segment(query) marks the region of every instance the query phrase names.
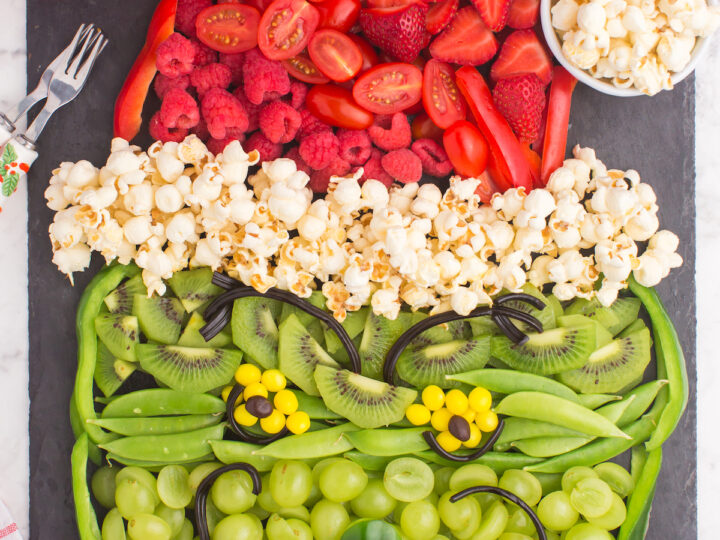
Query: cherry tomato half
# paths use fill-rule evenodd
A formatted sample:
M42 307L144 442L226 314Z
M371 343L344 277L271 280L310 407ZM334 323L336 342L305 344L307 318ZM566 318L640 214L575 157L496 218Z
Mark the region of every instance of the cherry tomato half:
M417 140L427 138L434 140L442 144L444 130L435 125L426 112L422 112L417 114L413 120L411 126L413 140Z
M268 59L281 60L293 57L304 49L318 25L320 16L316 8L304 0L275 0L268 7L260 19L257 39L259 48Z
M311 59L321 72L333 81L342 82L351 79L359 72L363 62L363 56L358 46L345 34L333 29L323 29L315 32L311 38L308 47L308 52Z
M282 63L288 73L295 78L301 81L312 84L324 84L330 81L325 76L304 52L298 55L282 61Z
M374 116L356 103L351 92L336 85L328 84L324 85L315 85L310 89L306 98L306 106L313 115L329 125L349 129L367 129L373 122Z
M196 19L196 29L198 39L207 46L222 53L230 54L243 52L253 48L257 45L258 34L257 30L260 18L260 12L252 6L237 4L219 4L210 6L199 13Z
M366 40L357 34L348 34L348 37L357 45L361 52L363 59L363 63L360 69L360 73L363 73L380 62L374 47Z
M467 120L460 120L448 128L443 135L443 145L456 172L463 176L478 178L486 170L488 161L489 147L480 130Z
M402 63L388 63L377 65L358 77L353 89L353 96L359 105L372 112L380 114L392 114L406 109L420 101L422 92L422 72L412 64Z
M432 59L426 63L423 75L423 104L426 112L437 126L444 129L449 127L459 120L464 120L467 114L465 102L455 82L455 72L449 64Z
M346 33L351 29L356 22L359 16L361 5L359 0L327 0L315 6L318 10L320 14L320 19L319 28L331 28Z

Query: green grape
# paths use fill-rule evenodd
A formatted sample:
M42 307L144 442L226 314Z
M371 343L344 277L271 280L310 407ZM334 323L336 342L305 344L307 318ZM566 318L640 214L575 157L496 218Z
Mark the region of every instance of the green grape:
M311 488L311 492L305 502L308 507L312 507L316 503L323 498L323 496L315 479L313 475L313 483Z
M263 488L257 498L257 504L262 509L270 513L270 514L278 512L282 507L274 500L268 487L270 482L270 472L261 477L261 480Z
M313 484L317 485L319 482L320 476L327 466L333 463L344 462L346 458L334 457L329 457L331 458L326 458L319 461L313 466L312 470L312 474Z
M478 493L473 495L480 505L483 512L487 511L495 502L503 500L500 497L491 493Z
M315 504L310 515L310 524L313 533L318 540L338 540L350 522L350 518L346 509L343 504L324 499Z
M277 512L280 516L286 519L299 519L306 522L310 522L310 513L306 506L301 505L294 507L286 508L282 508Z
M571 504L570 496L565 491L556 491L545 496L540 502L537 509L537 515L544 526L555 531L563 531L569 529L577 522L579 515L577 511Z
M208 531L211 535L215 527L220 521L226 517L214 504L211 498L207 498L206 503L206 516L208 527Z
M428 497L433 491L435 478L432 469L424 462L416 458L400 458L392 461L387 465L384 475L384 484L385 488L390 495L396 499L407 502L417 501Z
M498 500L490 506L488 510L484 513L480 526L470 539L474 540L495 540L503 533L509 517L507 509L502 501Z
M170 540L171 536L171 528L163 519L151 514L139 513L129 520L127 529L129 538L133 540Z
M169 507L162 503L160 503L156 508L154 514L164 520L171 527L171 536L176 536L181 531L185 517L185 513L184 509L174 509Z
M194 534L194 529L192 523L186 518L185 518L182 525L181 529L179 533L172 537L172 540L193 540Z
M430 540L439 532L440 524L440 519L436 508L429 501L420 500L411 502L403 509L400 522L401 529L410 540Z
M496 474L490 467L479 464L469 464L458 468L451 476L449 482L449 489L456 492L471 487L479 485L498 486L498 479Z
M614 540L612 535L604 529L589 523L582 523L574 526L568 531L564 539L565 540Z
M592 524L601 527L607 530L613 530L621 526L625 520L627 513L625 504L620 496L616 493L612 493L612 500L610 508L605 514L595 518L589 517L586 519Z
M456 469L449 467L442 467L434 471L435 482L434 485L434 490L436 494L441 495L450 489L450 480L451 476L455 473Z
M533 540L533 537L529 536L525 534L514 532L503 532L497 540Z
M130 478L118 481L115 493L115 499L117 508L120 513L125 519L129 519L137 514L152 514L157 504L154 494L146 487L138 481Z
M615 463L609 462L596 465L593 469L601 480L605 481L613 491L623 498L627 497L632 491L634 487L634 482L632 477L628 471L623 467Z
M210 490L210 494L217 508L227 515L245 512L255 504L257 496L252 492L253 486L250 476L245 471L237 470L231 470L220 475L214 482Z
M257 504L248 510L247 513L250 513L258 517L262 521L268 518L271 514L265 510Z
M261 522L256 516L249 514L233 514L222 519L216 526L212 534L212 540L262 540L263 536L263 528Z
M536 506L542 497L542 486L539 481L531 473L521 470L512 469L505 472L499 480L498 485L501 488L509 491L521 498L524 502L530 506Z
M305 522L301 520L292 518L287 520L288 525L291 527L293 537L287 540L313 540L313 534L311 529L309 525Z
M467 530L465 529L472 528L471 534L479 526L481 517L481 511L479 503L472 497L466 497L456 502L451 502L450 497L456 493L452 491L448 491L439 498L437 506L439 515L443 523L449 528L454 531Z
M157 482L155 476L147 470L139 467L129 466L120 470L116 476L116 485L123 480L128 479L132 479L137 481L149 490L155 499L156 504L160 502L157 490Z
M367 475L361 466L349 460L344 459L327 465L321 473L319 479L319 486L325 498L338 502L342 502L349 501L358 496L365 488L368 482Z
M269 540L293 540L293 532L292 528L284 518L277 514L272 514L268 520L265 527L265 533L268 539Z
M199 485L210 473L219 468L222 467L222 463L216 462L205 462L207 463L202 463L195 467L189 474L188 484L193 496L196 492Z
M598 474L591 468L582 466L577 466L569 469L564 473L561 482L563 491L565 491L569 496L577 483L581 480L587 478L598 478Z
M547 540L559 540L561 539L560 534L549 530L545 529L545 533L547 538Z
M157 489L160 500L169 507L179 509L186 507L191 501L193 496L193 492L190 488L189 481L189 474L185 468L179 465L169 465L160 470L157 479Z
M380 519L384 518L392 512L398 502L389 494L385 488L383 480L379 479L371 479L364 490L354 499L350 503L353 512L359 517L366 518Z
M123 518L117 508L112 508L106 515L102 525L101 536L102 534L102 540L126 540L125 526Z
M518 533L523 535L532 536L536 531L535 526L526 512L522 509L514 505L511 506L508 521L506 525L505 532L512 533Z
M112 467L104 466L96 470L91 479L91 489L96 500L104 507L108 509L115 507L114 497L116 486L116 481L115 479L119 469L118 467Z
M293 507L301 505L305 502L310 494L312 487L312 471L308 465L299 461L289 461L283 460L275 463L271 472L269 486L270 491L274 500L282 507Z
M606 513L610 509L612 502L612 491L608 484L598 478L586 478L577 482L570 495L571 505L586 518L595 517L599 517Z

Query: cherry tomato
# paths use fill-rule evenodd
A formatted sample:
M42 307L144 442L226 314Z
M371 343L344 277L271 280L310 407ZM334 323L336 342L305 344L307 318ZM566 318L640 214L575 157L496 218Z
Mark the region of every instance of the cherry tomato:
M257 38L259 48L268 59L281 60L293 57L304 49L318 25L320 17L318 10L313 6L304 0L275 0L268 7L260 19Z
M373 115L356 103L351 92L336 85L326 84L324 85L315 85L310 89L306 98L306 106L312 114L324 122L333 126L349 129L364 129L373 124Z
M449 127L459 120L464 120L467 114L465 102L455 82L455 72L449 64L432 59L426 63L423 75L423 104L426 112L437 126L444 129Z
M282 63L288 73L295 78L306 83L317 84L325 84L329 81L305 53L304 53L282 61Z
M380 114L392 114L407 109L420 101L422 92L422 72L412 64L402 63L388 63L377 65L358 77L353 89L353 95L358 104L372 112Z
M321 72L330 79L339 82L347 81L355 76L362 66L363 56L358 46L344 34L332 29L322 29L314 33L309 42L308 51L311 59Z
M252 6L237 4L221 4L208 7L200 12L196 19L196 29L198 39L207 46L222 53L230 54L243 52L256 47L258 37L257 30L260 17L260 12Z
M446 130L443 136L443 144L446 152L456 172L462 176L473 177L478 177L486 170L488 162L489 147L480 130L467 120L459 120Z
M331 28L346 33L353 27L359 16L361 5L359 0L327 0L316 6L320 14L320 19L319 28Z
M348 34L348 37L357 45L361 52L363 57L363 63L360 69L360 73L363 73L380 62L374 47L366 40L357 34Z
M442 140L444 131L433 123L429 116L424 111L415 116L412 122L411 127L413 139L416 140L427 138L434 140L442 144Z

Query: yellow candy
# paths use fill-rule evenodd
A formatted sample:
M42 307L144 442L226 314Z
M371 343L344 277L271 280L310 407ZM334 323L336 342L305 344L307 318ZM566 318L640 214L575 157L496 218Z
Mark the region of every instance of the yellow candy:
M445 402L446 408L453 414L462 415L468 410L468 398L461 390L453 389L448 392L446 396Z
M453 452L459 449L461 445L461 441L455 437L448 431L442 431L437 437L437 441L442 448L448 452Z
M480 430L484 432L490 432L494 431L497 427L498 423L498 418L496 413L492 410L488 410L477 414L475 422Z
M276 369L267 370L262 374L261 381L265 386L269 392L278 392L286 387L286 379L282 372Z
M432 427L438 431L446 431L448 428L449 421L453 414L446 408L442 408L434 412L431 417L431 423Z
M471 423L470 426L470 438L466 441L461 444L468 448L474 448L478 446L481 441L482 435L481 431L479 429L475 424Z
M271 434L275 434L281 431L285 425L285 415L276 409L274 409L271 414L267 417L260 420L260 425L263 430L267 433Z
M469 408L465 413L461 415L464 418L469 422L467 423L472 423L474 420L476 416L476 412L472 409Z
M233 388L232 386L227 386L222 389L221 393L221 397L223 401L227 402L229 395Z
M429 409L425 406L421 404L413 404L408 407L406 411L406 416L409 421L414 425L419 426L427 424L431 419L431 413Z
M250 364L241 364L235 372L235 380L240 384L246 387L261 380L261 371L257 366Z
M425 388L422 393L422 401L430 411L435 411L443 407L445 399L445 395L442 389L435 385L430 385Z
M490 392L486 389L481 387L477 387L471 391L468 397L469 405L475 412L482 412L491 408L492 404L492 397Z
M258 382L254 382L254 383L247 385L243 393L243 398L247 401L250 397L258 395L267 398L268 396L268 391L266 387L262 383Z
M251 415L246 409L246 406L243 404L236 408L233 415L236 422L241 425L247 427L252 426L256 424L258 420L255 416Z
M310 419L307 413L302 411L298 411L288 416L286 421L286 425L289 431L294 434L300 434L305 432L309 429L310 425Z
M285 389L278 391L274 397L273 402L276 409L280 412L286 415L290 415L296 412L298 408L298 401L296 396L292 391Z

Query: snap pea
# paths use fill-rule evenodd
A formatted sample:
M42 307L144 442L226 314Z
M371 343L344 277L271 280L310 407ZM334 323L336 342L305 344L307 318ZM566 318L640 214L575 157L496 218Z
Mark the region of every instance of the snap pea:
M667 386L660 392L667 394L667 403L660 416L657 426L646 445L648 450L653 450L660 447L670 436L679 422L687 405L689 389L686 366L683 351L675 328L655 289L643 287L631 276L628 280L629 288L642 302L651 320L656 347L662 353L656 355L658 366L658 378L665 378L669 381Z
M298 410L305 412L312 419L320 420L337 419L342 418L342 416L328 409L324 402L321 398L315 396L311 396L299 390L292 389L291 391L294 393L298 400Z
M529 439L537 437L548 437L552 436L563 437L576 437L584 435L577 431L561 426L547 422L517 417L510 417L505 419L505 426L502 433L495 446L495 450L499 450L503 447L509 448L511 442L524 439Z
M226 404L219 398L210 394L195 394L160 388L147 389L135 391L118 397L107 405L102 412L101 418L122 418L193 414L215 414L225 412Z
M587 408L594 410L612 401L617 401L622 399L623 396L606 394L578 394L578 403Z
M552 395L538 392L517 392L504 398L494 410L497 414L534 419L565 426L587 435L605 437L630 438L624 432L604 417L595 412L569 400Z
M210 442L210 445L216 458L221 462L225 464L240 463L246 463L251 465L261 472L266 472L271 470L277 459L269 456L264 456L256 455L255 452L261 449L261 446L239 441L215 440Z
M544 461L540 458L535 458L517 453L497 452L487 452L472 463L477 464L485 465L494 470L497 474L501 474L507 470L512 469L520 469L528 467L532 465L539 464ZM416 452L414 455L428 462L439 465L457 468L465 464L448 460L430 450L420 452Z
M269 444L254 452L254 455L273 457L279 459L310 459L335 455L351 450L353 446L345 436L349 432L361 429L350 423L346 423L331 428L297 435L290 435Z
M636 481L635 487L627 502L627 516L618 533L618 540L644 540L648 529L650 514L658 476L661 468L662 460L662 448L657 448L649 452Z
M392 429L374 429L358 431L346 434L345 438L360 452L373 456L395 456L427 450L429 446L421 434L428 429L424 427Z
M507 369L480 369L468 372L446 375L446 379L465 383L475 386L480 386L490 391L508 395L521 391L537 391L555 395L573 401L578 401L578 395L569 387L553 379L539 375Z
M365 471L384 471L388 463L396 458L395 456L372 456L355 450L351 450L342 455L344 457L362 466Z
M154 435L179 433L191 431L218 424L223 419L222 414L172 416L164 417L143 417L90 419L86 422L99 426L104 429L125 436Z
M635 399L616 422L619 427L623 427L628 424L637 420L640 416L646 412L657 396L659 391L669 382L666 380L662 379L660 380L652 381L637 387L626 394L623 400L635 395Z
M111 434L103 431L100 427L84 423L89 419L97 417L94 405L93 394L94 374L97 356L97 338L95 332L95 319L104 303L104 298L117 287L124 278L133 276L139 273L139 268L133 264L129 265L111 264L96 274L84 291L79 303L76 318L76 330L78 345L78 364L73 392L78 413L81 423L92 441L96 443L108 442L113 438Z
M533 473L533 476L541 483L543 496L553 492L562 490L562 474L558 473Z
M85 432L85 430L75 404L74 394L71 394L69 409L70 422L73 433L76 440ZM88 451L90 460L97 466L101 466L102 462L102 455L97 445L90 441L88 444Z
M127 467L140 467L148 470L148 471L157 473L164 467L168 465L184 465L182 466L199 464L214 459L214 455L211 453L189 461L185 460L175 461L166 460L160 461L152 461L127 458L109 452L106 455L106 459L108 463L114 461Z
M76 519L80 540L101 540L101 532L98 523L96 514L92 504L87 479L88 446L89 438L87 433L82 433L76 441L71 454L72 482L74 503L75 505Z
M640 474L648 457L648 453L644 446L637 446L632 448L631 453L630 471L633 484L636 485L639 479Z

